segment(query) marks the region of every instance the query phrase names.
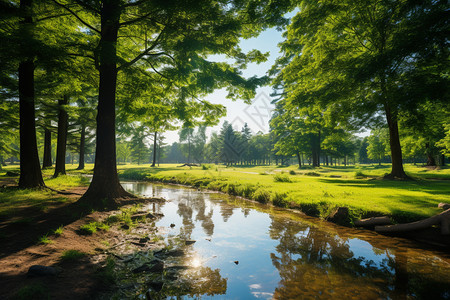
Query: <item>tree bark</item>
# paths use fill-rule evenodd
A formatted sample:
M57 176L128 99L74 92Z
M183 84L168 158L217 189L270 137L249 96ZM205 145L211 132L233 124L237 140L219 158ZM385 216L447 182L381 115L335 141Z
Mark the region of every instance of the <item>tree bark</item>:
M114 208L118 205L117 200L126 197L133 197L130 193L126 192L121 185L117 174L116 157L115 126L115 99L117 79L117 65L116 48L121 10L120 5L120 0L113 0L109 1L104 1L101 10L101 33L100 44L98 48L99 74L99 94L97 118L97 135L96 150L94 172L91 184L85 194L81 197L79 201L92 207L101 208Z
M44 148L43 161L42 168L47 168L52 167L52 160L51 153L52 149L51 140L51 131L50 131L47 126L44 130Z
M402 154L399 136L397 116L395 112L392 112L391 107L386 102L384 105L387 122L388 123L389 133L390 148L391 152L392 168L391 173L386 176L386 178L394 179L396 178L403 179L407 179L408 177L404 171L403 167L402 158Z
M299 169L302 167L301 158L300 153L297 149L296 153L298 161Z
M39 159L37 146L35 124L35 113L34 90L34 62L30 59L20 63L19 68L19 103L20 125L20 169L19 188L37 188L45 186L42 176Z
M34 62L32 57L29 57L20 62L18 71L19 83L19 105L20 127L20 169L19 188L39 188L45 186L42 176L39 159L36 138L35 115L34 73ZM23 39L32 39L31 27L33 23L32 14L32 0L20 0L20 9L24 16L21 26L24 26L24 33Z
M425 145L426 149L427 161L426 165L429 166L437 166L435 158L431 150L430 144L428 141Z
M81 131L80 141L79 152L79 165L77 168L77 170L83 170L85 167L85 133L86 129L84 124L82 124Z
M55 171L53 177L54 179L60 175L66 175L65 166L66 154L67 138L68 118L68 114L64 106L68 104L68 96L65 95L62 100L58 100L58 128L57 143L57 147L55 167Z
M153 161L151 167L155 167L156 165L156 158L157 142L157 133L155 130L154 137L153 154Z

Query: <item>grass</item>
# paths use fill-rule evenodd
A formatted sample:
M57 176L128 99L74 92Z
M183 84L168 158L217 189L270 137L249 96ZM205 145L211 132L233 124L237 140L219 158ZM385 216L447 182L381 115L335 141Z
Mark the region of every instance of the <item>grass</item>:
M143 165L118 165L121 180L144 180L189 185L194 187L220 191L262 202L270 202L281 207L294 207L312 215L325 217L326 213L336 206L345 206L350 208L352 219L383 215L388 215L398 222L413 221L434 215L440 211L437 207L438 202L450 202L450 167L433 169L409 164L404 165L406 173L416 180L406 181L391 181L379 179L390 171L390 165L386 164L378 165L336 166L313 168L305 166L300 169L295 166L238 166L226 167L222 165L204 165L197 167L178 167L179 164L163 164L159 167L151 168L149 164ZM50 191L0 189L0 216L14 214L15 208L27 205L42 209L51 204L65 201L63 197ZM44 170L46 184L56 189L63 189L72 186L87 184L87 179L80 176L62 176L55 179L48 178L53 170ZM83 171L75 170L76 166L66 166L69 174L91 173L94 165L90 164ZM123 211L117 220L132 225L129 213ZM7 166L0 173L0 177L8 170L17 171L17 166Z
M53 233L57 236L63 235L62 234L64 230L63 225L61 225L61 226L54 230Z
M50 299L49 291L46 287L39 283L37 283L33 284L27 285L23 287L18 291L13 299L21 300L36 299L36 300L41 299Z
M110 227L108 224L101 222L90 222L90 223L82 225L80 227L78 231L79 234L86 235L91 235L97 232L97 230L109 231Z
M87 255L86 253L78 251L79 250L66 250L68 251L64 251L61 256L61 260L66 261L76 261L82 258Z
M405 165L405 169L409 176L415 179L410 181L391 181L379 179L385 174L390 172L390 165L340 166L298 169L294 166L285 167L263 166L249 166L245 167L235 166L227 168L221 165L205 170L201 167L180 168L175 165L162 165L157 168L150 168L146 165L123 165L119 167L120 178L125 179L135 179L182 184L219 191L252 199L264 203L269 202L282 207L295 207L309 214L323 217L336 206L349 206L353 219L373 216L388 215L398 222L405 222L417 220L434 215L440 211L437 207L438 202L450 202L450 168L445 168L433 170L428 168L411 165ZM263 174L273 174L273 176L261 175Z
M42 236L39 239L39 243L42 244L50 244L54 242L48 237L48 234L46 234Z

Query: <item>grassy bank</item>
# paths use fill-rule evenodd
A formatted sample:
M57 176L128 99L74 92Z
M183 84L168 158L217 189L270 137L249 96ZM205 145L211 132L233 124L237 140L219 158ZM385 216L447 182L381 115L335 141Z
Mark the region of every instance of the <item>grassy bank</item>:
M270 202L277 206L294 208L299 209L310 215L326 218L335 207L344 206L350 209L350 223L356 219L373 216L388 215L396 222L410 222L431 216L441 211L437 207L438 202L450 202L450 169L433 170L408 164L405 171L416 180L408 181L391 181L378 179L390 170L388 165L337 167L324 167L313 169L297 169L293 166L287 167L264 166L252 167L228 167L212 165L207 165L199 167L178 167L174 165L162 165L156 169L148 166L125 165L119 167L121 179L156 181L181 184L223 192L255 200L261 202Z
M143 180L182 184L204 189L215 190L279 206L298 209L310 215L326 218L335 207L344 206L350 209L350 223L356 219L373 216L388 215L396 222L407 222L422 219L440 212L436 205L440 202L450 202L450 168L435 169L405 164L405 171L415 180L407 181L390 181L379 178L390 171L390 165L342 166L297 169L295 165L289 167L269 166L243 167L236 166L228 167L220 165L205 165L198 167L179 167L174 164L166 164L155 168L145 165L118 165L121 180ZM87 184L81 177L66 176L60 179L46 179L46 183L51 187L62 189L67 185ZM68 173L92 173L92 165L87 165L86 170L76 171L74 166L67 165ZM50 177L52 170L46 170L43 175Z

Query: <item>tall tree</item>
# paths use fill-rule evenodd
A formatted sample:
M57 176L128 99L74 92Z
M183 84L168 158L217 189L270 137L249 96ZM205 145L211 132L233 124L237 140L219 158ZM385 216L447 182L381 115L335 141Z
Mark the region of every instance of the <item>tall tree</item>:
M62 99L58 100L58 124L57 147L57 151L55 167L55 171L53 177L54 178L58 177L58 175L65 175L66 173L65 169L66 155L67 140L68 126L68 115L67 111L68 99L67 95Z
M148 73L151 79L168 78L182 86L188 86L188 93L196 95L210 92L215 88L229 86L231 97L240 95L249 99L254 93L254 87L263 81L256 78L246 80L240 76L239 70L224 63L213 63L204 59L207 55L225 53L231 57L238 58L240 64L244 65L251 60L260 60L265 58L260 53L254 51L248 56L244 55L237 45L240 37L249 37L268 26L285 24L286 20L282 18L280 12L290 5L289 1L281 1L277 4L270 1L257 6L251 1L187 1L183 2L171 1L167 2L106 0L93 2L85 0L62 3L57 0L52 0L74 15L77 21L81 22L85 32L99 35L98 43L95 48L96 66L99 72L99 95L97 121L97 141L94 174L92 181L87 191L80 201L85 201L95 206L115 206L117 198L131 196L121 186L117 175L115 135L116 92L118 71L127 71L136 68ZM94 18L92 23L84 12L88 12ZM118 40L120 30L122 37L128 37ZM183 101L178 108L183 111Z
M398 124L399 113L403 110L410 109L417 103L425 100L442 101L448 93L443 87L448 85L448 79L444 74L446 59L442 59L448 51L444 34L446 26L445 5L442 1L338 1L302 1L299 7L299 12L294 18L286 34L287 40L281 45L285 55L278 61L279 65L286 66L280 74L287 96L293 102L303 106L320 103L353 112L353 117L363 120L384 113L389 134L392 169L389 178L407 178L403 169ZM423 79L423 84L418 84L417 78Z
M35 114L34 70L35 68L33 53L28 53L19 64L18 74L19 82L19 99L20 121L20 169L19 188L33 188L45 186L42 176L38 154L36 135ZM34 31L33 10L33 0L20 0L20 8L23 18L21 25L21 34L24 42L22 47L28 47L27 43L33 40Z

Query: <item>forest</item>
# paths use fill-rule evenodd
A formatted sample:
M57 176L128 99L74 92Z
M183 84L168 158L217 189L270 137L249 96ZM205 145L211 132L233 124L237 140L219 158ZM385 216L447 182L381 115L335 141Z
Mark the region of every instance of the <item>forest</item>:
M448 298L450 270L449 246L450 112L449 11L447 1L435 0L303 0L0 0L0 243L0 298L13 299L162 299L166 297L212 297L285 299L347 296L351 298ZM254 130L246 119L239 125L226 120L228 108L214 99L214 92L226 92L227 100L252 104L260 88L271 88L269 131ZM271 53L259 49L245 50L240 43L260 36L271 29L283 34L275 61L264 75L245 75L249 67L270 61Z

